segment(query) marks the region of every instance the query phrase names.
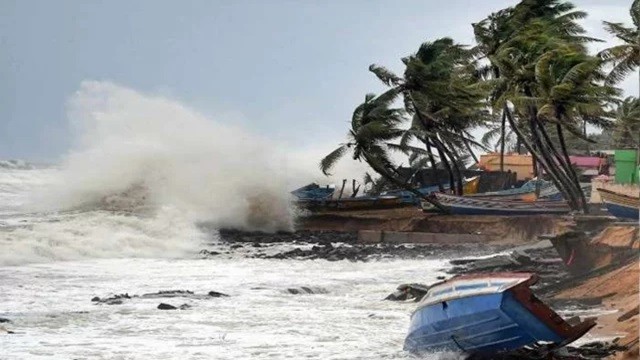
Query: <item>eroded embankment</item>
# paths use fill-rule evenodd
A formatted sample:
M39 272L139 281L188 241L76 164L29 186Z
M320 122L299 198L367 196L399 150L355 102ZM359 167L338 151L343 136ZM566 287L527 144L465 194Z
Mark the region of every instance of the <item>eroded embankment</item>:
M477 241L499 244L521 244L536 240L537 236L545 234L556 234L567 230L571 225L571 220L564 217L547 215L527 216L474 216L426 214L415 208L400 208L398 209L359 211L325 212L311 214L298 220L298 229L318 231L322 230L355 232L363 230L374 231L412 232L444 234L470 234L481 235Z
M618 344L625 346L629 350L616 354L615 359L636 359L640 357L638 346L640 328L638 323L640 304L640 262L639 257L640 237L637 224L609 226L589 241L588 245L594 255L591 271L575 278L557 289L553 295L553 299L580 301L586 299L598 299L604 309L609 311L597 318L598 325L593 333L605 336L615 335L620 337Z

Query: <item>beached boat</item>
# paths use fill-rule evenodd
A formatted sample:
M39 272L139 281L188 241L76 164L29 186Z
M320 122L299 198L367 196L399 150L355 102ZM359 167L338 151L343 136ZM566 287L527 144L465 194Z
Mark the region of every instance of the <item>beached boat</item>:
M335 191L335 187L331 186L322 187L315 183L312 183L297 189L290 193L295 196L302 201L331 199Z
M404 203L401 198L394 196L362 196L364 197L322 200L312 200L298 201L297 205L312 211L333 210L371 210L393 208L405 206L409 204Z
M599 188L597 189L609 213L616 217L624 219L630 219L638 221L640 209L640 197L634 197L614 192L606 189Z
M395 196L401 198L402 202L408 204L420 205L421 198L419 197L413 192L406 190L393 190L382 193L383 196ZM463 186L463 192L465 195L469 195L477 193L480 181L480 176L476 176L468 179L464 179ZM442 183L444 184L419 188L415 190L424 195L440 192L442 190L447 191L451 188L449 183Z
M476 355L491 355L514 350L541 342L551 343L559 347L567 344L579 338L595 325L594 320L588 320L572 326L536 297L529 288L539 279L535 274L525 273L495 273L491 274L462 275L430 287L412 315L409 331L404 344L405 350L415 353L421 353L443 351L453 351Z
M472 215L526 215L549 214L564 214L571 211L564 201L549 201L533 202L506 200L487 199L470 197L464 197L437 193L433 195L451 214ZM424 202L422 204L423 211L433 211L431 204Z
M537 186L541 192L548 188L553 186L551 183L543 180L530 180L518 188L509 189L491 192L487 192L469 195L470 197L479 198L494 198L526 201L535 202L537 198L535 194Z

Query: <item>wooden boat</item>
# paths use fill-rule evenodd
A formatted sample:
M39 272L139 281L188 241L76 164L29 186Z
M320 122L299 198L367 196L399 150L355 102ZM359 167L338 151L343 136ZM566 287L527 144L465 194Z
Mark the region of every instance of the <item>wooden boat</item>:
M383 196L395 196L401 198L403 202L409 204L420 205L421 199L413 192L405 190L393 190L382 193ZM469 179L465 179L463 186L463 192L465 195L478 193L477 192L480 181L480 176L476 176ZM442 189L445 190L450 190L450 183L444 183L439 186L438 185L423 187L415 190L424 195L427 195L438 192Z
M335 187L325 186L327 187L322 187L315 183L312 183L307 185L290 192L300 200L304 201L307 200L318 200L331 199L335 191Z
M479 198L495 198L526 201L532 202L538 200L535 194L536 190L536 186L540 186L540 192L554 185L544 180L530 180L518 188L504 190L498 191L481 193L477 194L469 195L470 197Z
M485 199L469 197L462 197L437 193L433 195L451 214L472 215L526 215L549 214L564 214L571 211L564 201L528 202L508 200ZM433 211L429 205L423 203L423 211Z
M639 217L640 201L640 197L634 197L614 192L606 189L599 188L597 189L609 213L616 217L624 219L630 219L638 221Z
M596 325L593 320L584 321L572 326L536 297L529 287L537 282L538 278L535 274L525 273L491 273L459 276L432 286L419 303L417 309L413 312L409 329L404 345L404 349L417 354L441 351L454 351L468 354L489 356L518 349L541 342L551 343L558 347L564 346L579 338Z
M366 197L361 197L330 200L316 200L298 201L298 205L312 211L329 210L370 210L391 208L407 206L407 204L403 202L401 198L394 196L386 196Z

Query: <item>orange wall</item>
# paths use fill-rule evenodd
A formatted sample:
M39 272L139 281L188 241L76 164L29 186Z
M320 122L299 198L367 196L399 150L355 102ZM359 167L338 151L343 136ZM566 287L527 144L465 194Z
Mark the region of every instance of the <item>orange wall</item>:
M504 159L504 171L517 172L517 179L520 180L531 179L533 175L532 159L531 155L505 154ZM500 171L500 153L492 153L490 154L485 154L480 156L479 168L489 171Z

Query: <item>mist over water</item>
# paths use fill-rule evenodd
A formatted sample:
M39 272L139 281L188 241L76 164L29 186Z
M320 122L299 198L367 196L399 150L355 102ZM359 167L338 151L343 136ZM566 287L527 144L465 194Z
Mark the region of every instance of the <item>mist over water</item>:
M285 155L278 152L275 146L241 129L218 123L170 99L144 94L106 82L83 82L79 90L70 100L70 120L77 138L74 148L64 161L59 186L53 191L48 192L50 203L70 207L99 202L106 196L125 192L136 186L146 191L144 201L151 206L171 206L195 220L208 221L218 226L270 231L291 229L294 214L290 202L286 175L281 170L287 168Z
M44 169L21 166L4 166L0 171L0 187L3 200L0 222L0 265L100 257L180 257L196 253L204 242L212 240L215 235L202 233L196 224L206 222L209 228L232 228L267 231L292 230L296 213L290 197L290 190L313 179L309 164L301 166L287 162L287 153L278 146L243 129L216 122L174 100L159 96L145 94L108 82L85 81L69 101L69 118L74 138L73 147L57 166ZM317 159L310 159L312 168L316 168Z

